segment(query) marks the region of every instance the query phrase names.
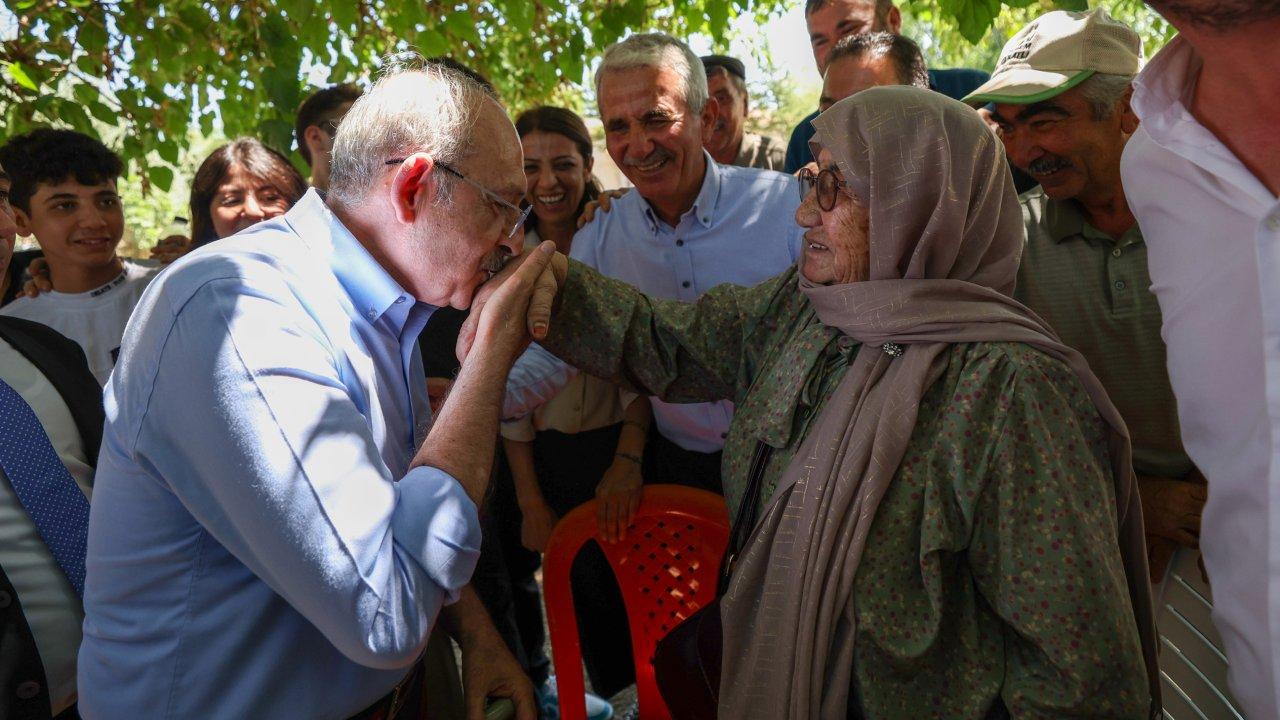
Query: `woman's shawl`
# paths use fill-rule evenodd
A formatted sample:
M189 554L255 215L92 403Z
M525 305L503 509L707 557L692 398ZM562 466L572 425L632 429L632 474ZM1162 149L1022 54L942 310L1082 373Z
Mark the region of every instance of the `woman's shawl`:
M950 343L1023 342L1065 362L1076 374L1112 432L1110 441L1121 552L1156 707L1159 695L1155 641L1140 506L1132 467L1129 434L1118 412L1080 354L1062 344L1043 321L1011 297L1023 240L1022 217L1000 143L972 109L935 93L908 87L885 87L866 90L840 102L814 120L814 145L829 150L855 195L869 208L870 280L824 287L799 282L821 321L864 344L780 480L754 536L739 558L721 608L725 630L720 717L729 720L843 720L847 717L856 623L852 599L855 576L877 508L899 467L914 429L922 396L940 375Z

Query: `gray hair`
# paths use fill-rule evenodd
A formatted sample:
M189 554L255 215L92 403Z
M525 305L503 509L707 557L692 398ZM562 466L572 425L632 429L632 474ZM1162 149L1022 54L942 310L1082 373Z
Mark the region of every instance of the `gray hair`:
M400 55L385 64L383 74L364 95L355 102L338 127L332 151L330 185L326 198L348 207L358 205L386 170L387 161L418 152L428 153L438 162L453 164L468 155L472 128L484 103L492 101L484 88L464 74L437 64L422 62L406 62ZM447 201L451 183L441 184L440 200Z
M1117 103L1122 99L1134 79L1133 75L1104 74L1099 73L1088 78L1077 86L1082 96L1089 105L1094 119L1101 120L1110 118L1115 112Z
M663 33L644 33L633 35L610 46L606 51L595 75L595 92L599 104L601 81L605 72L643 67L668 67L676 71L683 81L686 104L690 112L700 114L708 101L708 94L706 74L701 60L686 44L671 36Z

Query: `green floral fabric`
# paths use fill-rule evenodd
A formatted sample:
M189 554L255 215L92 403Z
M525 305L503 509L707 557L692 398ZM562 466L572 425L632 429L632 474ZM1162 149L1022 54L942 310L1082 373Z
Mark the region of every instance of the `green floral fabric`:
M879 509L854 583L857 629L850 717L878 719L1052 718L1144 718L1150 706L1146 673L1119 553L1106 429L1078 380L1064 364L1019 343L972 343L953 346L943 376L927 391L903 462ZM669 401L734 400L737 412L724 448L723 479L731 514L741 501L754 448L761 441L775 448L764 475L763 500L767 500L826 400L842 378L858 344L819 323L798 287L795 269L753 288L720 286L693 304L648 299L630 287L573 262L545 347L577 367Z

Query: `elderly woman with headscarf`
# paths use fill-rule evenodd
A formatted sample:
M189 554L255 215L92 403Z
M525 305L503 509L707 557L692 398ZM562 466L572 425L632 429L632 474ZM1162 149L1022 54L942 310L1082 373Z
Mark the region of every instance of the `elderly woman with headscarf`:
M800 266L754 288L720 286L692 305L654 300L575 263L555 262L567 275L545 347L584 370L670 401L735 400L737 409L724 452L724 479L729 509L757 501L760 519L739 556L721 604L723 651L719 718L738 720L879 718L956 720L1011 717L1144 718L1159 709L1159 691L1139 506L1124 423L1085 362L1032 313L1011 298L1022 241L1021 216L1000 145L972 109L933 93L903 86L868 90L838 103L814 121L819 167L796 217L809 230ZM751 465L764 462L759 497L743 497Z

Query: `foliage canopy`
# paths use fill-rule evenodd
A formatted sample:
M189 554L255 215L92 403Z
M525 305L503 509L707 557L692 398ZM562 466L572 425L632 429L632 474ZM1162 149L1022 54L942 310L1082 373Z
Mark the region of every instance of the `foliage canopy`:
M292 116L312 80L330 83L368 78L384 55L413 47L426 56L449 54L491 77L507 104L516 109L538 102L580 100L590 62L607 45L635 30L658 29L683 37L701 33L722 42L733 18L746 14L763 21L799 0L270 0L4 0L17 34L0 49L0 121L8 134L43 124L67 126L91 133L103 125L119 129L114 144L143 183L167 190L173 181L173 167L196 136L253 134L287 153L291 146ZM1010 9L1082 8L1086 0L908 0L903 9L953 47L982 42L992 25Z

